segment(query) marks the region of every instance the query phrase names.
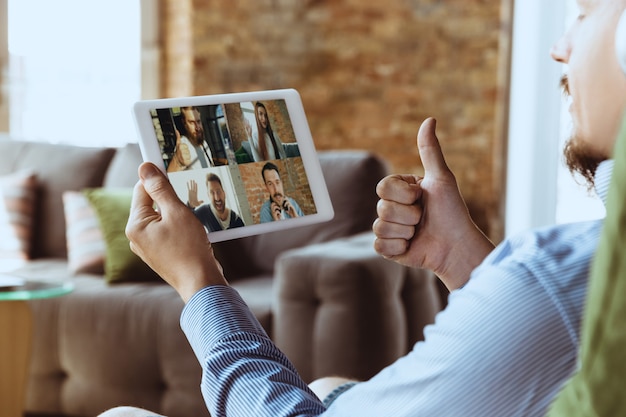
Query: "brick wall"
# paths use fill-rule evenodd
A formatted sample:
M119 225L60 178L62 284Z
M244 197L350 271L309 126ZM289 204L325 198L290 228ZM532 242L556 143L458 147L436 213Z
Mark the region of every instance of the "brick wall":
M317 149L368 148L390 161L395 172L423 173L416 149L415 136L422 120L431 115L438 119L438 133L449 165L454 171L475 218L494 240L501 239L503 226L503 200L509 41L511 0L387 0L383 2L365 2L361 0L161 0L164 58L162 96L191 95L292 87L300 91Z

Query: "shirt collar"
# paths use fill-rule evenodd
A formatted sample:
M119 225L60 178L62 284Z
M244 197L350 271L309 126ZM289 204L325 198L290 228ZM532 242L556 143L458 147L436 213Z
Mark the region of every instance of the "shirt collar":
M613 160L606 160L601 162L597 168L594 181L595 185L595 190L598 195L606 206L608 192L612 174L614 162Z

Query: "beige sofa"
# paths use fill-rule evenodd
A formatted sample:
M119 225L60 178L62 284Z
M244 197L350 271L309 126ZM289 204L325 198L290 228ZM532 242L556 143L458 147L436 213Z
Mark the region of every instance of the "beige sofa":
M75 291L66 296L29 302L33 312L34 338L25 409L29 415L92 416L108 408L124 404L144 407L174 417L208 416L199 388L201 370L178 324L183 302L169 286L161 282L132 282L108 284L101 275L87 274L72 275L68 270L65 222L61 196L64 191L96 187L132 187L136 180L136 170L142 158L135 144L118 149L101 149L39 143L0 141L0 176L28 167L37 171L39 182L32 260L14 274L33 279L72 279ZM337 216L331 222L297 229L291 232L270 234L215 244L216 254L233 286L238 290L278 346L288 355L306 381L332 373L366 379L407 351L422 335L423 326L432 321L444 302L437 278L426 271L410 270L378 257L372 249L371 224L375 216L375 183L388 172L383 160L361 151L320 152L320 160Z

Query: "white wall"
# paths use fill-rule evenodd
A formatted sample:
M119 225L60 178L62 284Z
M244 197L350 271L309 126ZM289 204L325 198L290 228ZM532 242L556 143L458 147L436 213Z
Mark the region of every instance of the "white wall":
M565 19L564 0L525 0L515 2L514 13L509 129L505 231L506 236L535 227L555 223L557 167L560 152L559 145L561 95L558 85L562 67L550 59L549 51L552 44L563 32Z
M575 0L525 0L515 2L513 39L509 131L505 228L506 236L540 226L598 218L604 215L603 204L594 193L589 194L585 187L576 182L563 163L562 148L570 128L570 118L557 82L566 67L551 60L549 51L553 43L563 34L570 22L574 20L578 12Z

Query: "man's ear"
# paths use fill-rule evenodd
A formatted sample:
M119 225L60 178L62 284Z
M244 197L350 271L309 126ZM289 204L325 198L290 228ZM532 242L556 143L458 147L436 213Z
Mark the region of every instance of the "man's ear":
M615 45L617 58L621 68L626 76L626 10L624 10L621 15L616 29L615 40Z

